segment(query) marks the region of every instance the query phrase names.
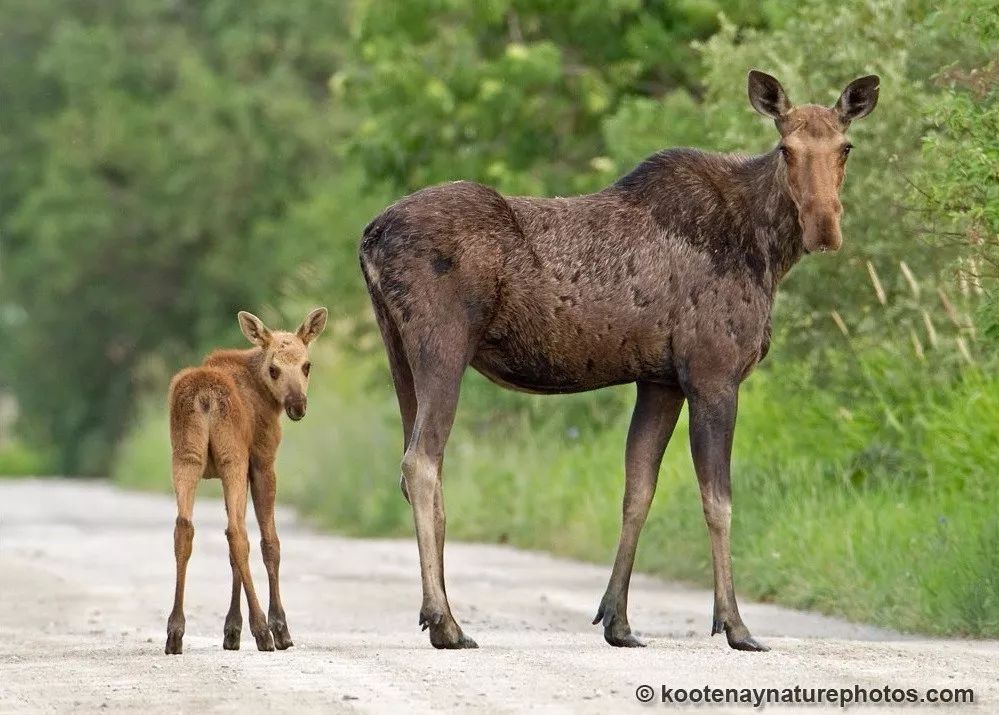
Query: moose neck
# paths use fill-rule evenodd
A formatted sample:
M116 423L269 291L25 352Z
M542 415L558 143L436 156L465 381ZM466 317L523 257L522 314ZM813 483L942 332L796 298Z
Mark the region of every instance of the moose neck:
M786 167L778 150L774 150L768 153L743 159L736 164L733 171L734 184L742 194L743 203L749 210L751 223L748 229L754 233L753 239L744 248L759 251L766 262L771 283L771 293L804 253L804 248L797 208L792 199L787 184Z
M669 149L653 155L606 190L619 196L630 205L641 206L661 229L678 240L687 241L704 254L719 272L740 274L772 297L778 284L804 252L797 210L789 192L785 166L778 150L752 157L710 153L689 149Z

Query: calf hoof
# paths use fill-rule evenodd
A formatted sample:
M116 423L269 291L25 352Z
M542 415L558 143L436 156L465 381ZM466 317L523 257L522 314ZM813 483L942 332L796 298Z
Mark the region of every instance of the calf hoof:
M181 615L180 617L172 616L168 619L167 632L167 638L165 648L165 654L181 654L183 650L182 645L182 641L185 630L185 618Z
M279 650L284 650L294 646L293 642L286 624L282 621L276 621L272 620L268 625L273 636L275 647Z
M258 651L275 651L274 639L265 618L261 615L257 621L252 615L250 618L250 630L255 639Z
M262 633L254 635L258 651L275 651L275 645L273 637L270 630L264 630Z
M241 624L229 625L227 624L224 628L223 648L226 650L240 650Z
M184 632L183 628L178 629L168 629L167 638L165 648L165 654L172 655L182 654L183 650L182 643Z

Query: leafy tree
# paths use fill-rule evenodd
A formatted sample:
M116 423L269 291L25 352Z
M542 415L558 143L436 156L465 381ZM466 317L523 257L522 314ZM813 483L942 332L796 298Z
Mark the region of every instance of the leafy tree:
M497 0L482 3L442 0L400 3L375 1L356 3L352 58L333 79L334 94L364 116L351 144L369 176L408 190L449 179L476 178L513 193L570 193L596 188L605 178L607 164L601 126L605 117L630 104L628 97L660 97L675 89L696 87L699 66L689 41L710 36L717 28L719 10L727 10L749 25L765 23L766 12L754 3L739 2L640 3L633 0L579 0L553 3L534 0Z
M275 230L290 205L305 198L316 181L335 170L336 118L326 109L326 80L339 63L341 12L323 1L283 4L224 1L184 4L148 0L126 4L78 3L4 4L0 24L18 28L11 54L17 71L3 76L4 115L16 129L0 146L0 161L12 183L3 193L3 313L10 351L4 351L28 431L59 448L62 470L95 471L106 466L109 446L128 422L133 399L149 372L228 332L237 308L273 300L289 272L308 258L317 243Z
M921 230L938 243L953 247L958 253L959 283L984 296L978 316L984 333L995 346L999 343L999 172L999 60L999 20L993 2L974 0L950 11L934 13L929 23L938 44L950 50L950 61L934 72L934 83L943 89L934 98L929 115L931 126L924 138L921 169L913 183L912 200L920 208L925 227Z

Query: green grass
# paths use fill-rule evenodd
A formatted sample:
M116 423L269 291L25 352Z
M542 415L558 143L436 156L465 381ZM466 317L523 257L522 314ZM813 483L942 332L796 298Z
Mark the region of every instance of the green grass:
M999 459L996 448L999 443L999 380L991 373L898 363L897 357L873 350L851 362L818 359L811 365L774 365L752 377L742 391L733 470L734 508L733 548L736 585L740 594L909 631L950 635L999 636ZM618 538L624 444L633 393L631 386L567 397L521 396L501 390L469 373L446 459L444 479L450 538L507 543L610 564ZM279 462L280 495L324 527L353 535L410 535L412 517L398 487L401 432L396 404L382 356L360 360L328 347L317 358L308 417L299 424L287 424ZM708 542L689 454L685 413L665 456L656 499L638 551L638 569L707 586L711 577ZM126 485L169 489L169 456L164 408L150 409L121 451L114 477ZM847 380L861 368L867 381Z
M45 454L19 441L15 440L0 447L0 478L5 477L35 476L51 474L52 468Z

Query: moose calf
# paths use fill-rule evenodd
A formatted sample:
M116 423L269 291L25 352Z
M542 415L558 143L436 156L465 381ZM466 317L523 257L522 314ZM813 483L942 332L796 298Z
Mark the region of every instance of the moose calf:
M222 482L228 522L226 531L233 577L230 608L225 620L223 647L228 650L238 650L243 619L240 610L240 588L246 589L250 628L259 650L285 649L293 646L280 597L278 575L281 548L273 519L276 489L275 458L281 438L280 413L282 409L296 422L304 416L310 369L308 345L324 330L328 313L324 307L312 311L295 333L269 330L259 318L247 312L239 312L238 319L242 332L256 347L246 350L221 350L211 353L200 367L184 369L173 378L169 391L173 481L178 508L174 537L176 564L175 602L167 624L166 654L181 654L185 623L183 602L187 564L192 551L193 533L192 515L195 490L201 478L219 478ZM249 547L245 523L248 483L261 533L261 548L269 582L270 604L266 620L257 598L249 569Z

